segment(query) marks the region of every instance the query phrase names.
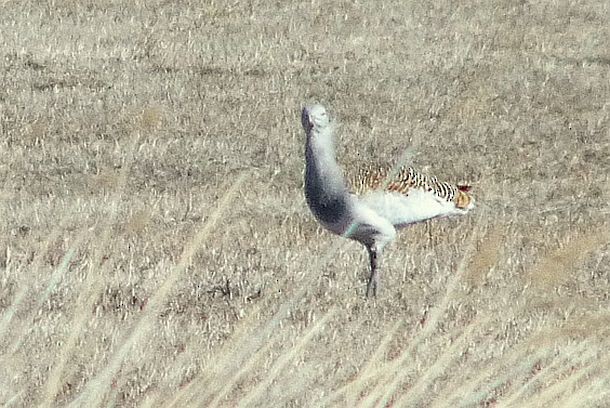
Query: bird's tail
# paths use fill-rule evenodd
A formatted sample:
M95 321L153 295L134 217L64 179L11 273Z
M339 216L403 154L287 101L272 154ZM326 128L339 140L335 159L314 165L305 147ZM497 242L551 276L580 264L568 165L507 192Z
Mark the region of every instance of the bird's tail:
M469 210L474 208L475 204L475 200L468 192L472 187L465 185L457 185L458 190L455 199L455 204L457 208L464 210Z

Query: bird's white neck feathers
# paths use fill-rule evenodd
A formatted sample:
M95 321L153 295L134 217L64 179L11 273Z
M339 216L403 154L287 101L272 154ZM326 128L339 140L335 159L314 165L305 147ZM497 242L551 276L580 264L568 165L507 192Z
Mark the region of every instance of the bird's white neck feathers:
M306 184L311 188L319 189L323 196L329 197L347 194L347 189L342 171L336 160L333 136L333 129L331 123L324 126L315 126L307 133L306 152Z
M315 216L325 227L338 234L342 234L348 229L351 222L350 218L352 202L346 186L342 171L336 161L332 135L333 131L332 126L327 120L320 122L318 117L306 117L305 127L307 134L307 138L305 150L306 160L305 185L305 193L308 205Z

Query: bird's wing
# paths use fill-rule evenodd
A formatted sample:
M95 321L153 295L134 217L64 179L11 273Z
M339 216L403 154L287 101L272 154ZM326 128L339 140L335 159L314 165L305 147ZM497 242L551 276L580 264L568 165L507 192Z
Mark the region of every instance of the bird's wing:
M474 208L474 199L467 193L469 186L456 185L438 181L436 177L424 175L410 167L403 167L391 179L387 179L390 173L388 167L363 169L352 181L352 189L359 195L359 200L389 220L393 225L400 226L436 217L454 214L462 214Z

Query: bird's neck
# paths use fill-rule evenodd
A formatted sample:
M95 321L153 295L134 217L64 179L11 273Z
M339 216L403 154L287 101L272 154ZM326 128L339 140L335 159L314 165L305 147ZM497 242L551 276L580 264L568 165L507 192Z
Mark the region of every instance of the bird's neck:
M305 191L310 207L323 206L331 202L345 200L347 194L347 190L341 169L337 163L330 127L320 129L312 129L307 136L307 144L305 148L305 157L306 161L305 172Z

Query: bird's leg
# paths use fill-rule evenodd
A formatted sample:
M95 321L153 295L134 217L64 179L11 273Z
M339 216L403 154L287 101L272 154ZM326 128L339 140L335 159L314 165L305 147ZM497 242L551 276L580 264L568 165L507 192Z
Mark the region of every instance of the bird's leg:
M368 297L372 297L370 296L376 297L377 289L379 285L378 264L378 254L377 250L373 247L367 247L369 255L370 265L371 271L369 279L367 286L367 290L366 295Z

